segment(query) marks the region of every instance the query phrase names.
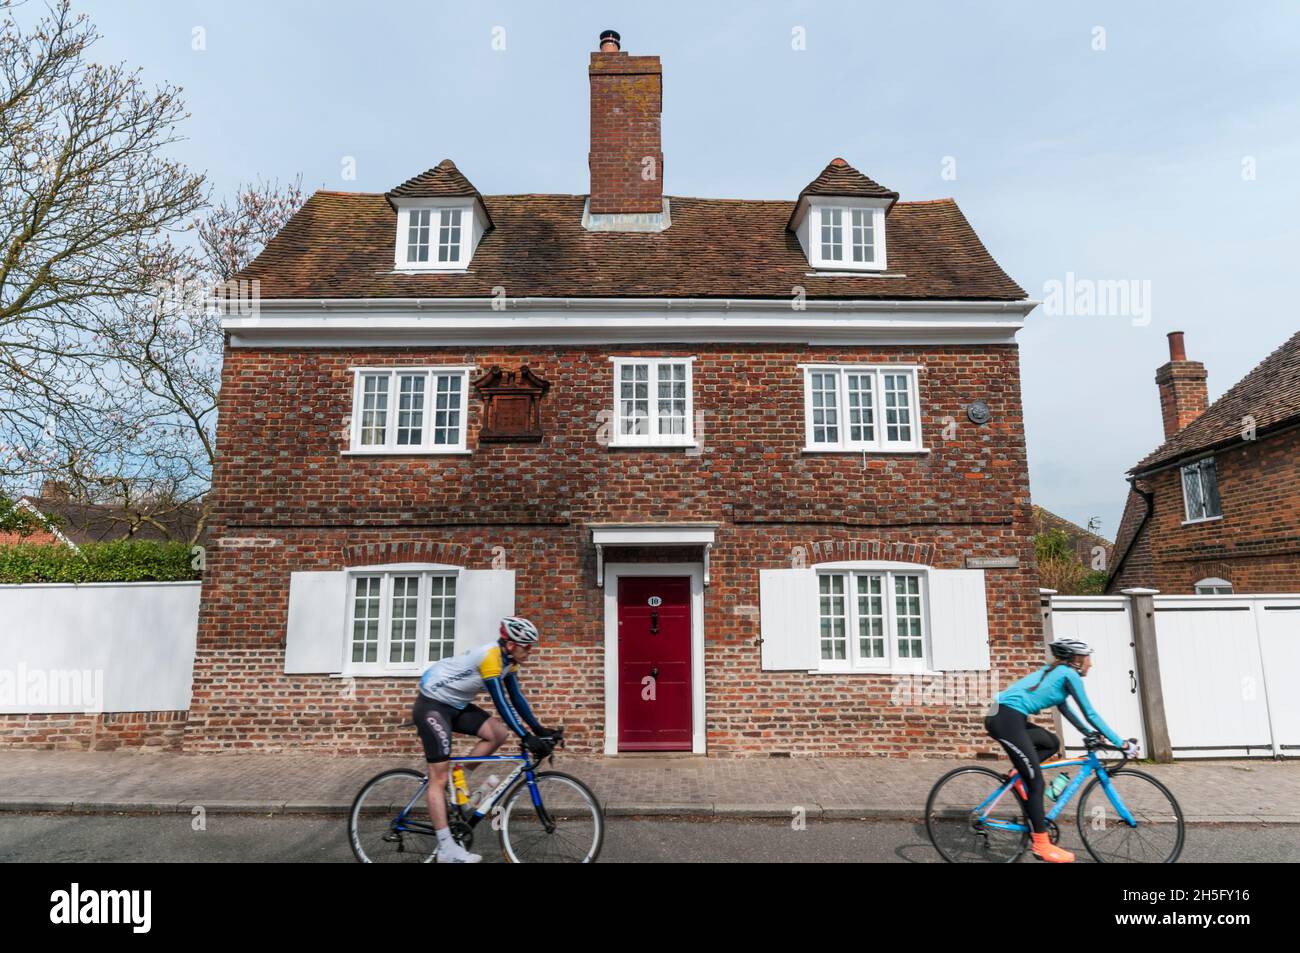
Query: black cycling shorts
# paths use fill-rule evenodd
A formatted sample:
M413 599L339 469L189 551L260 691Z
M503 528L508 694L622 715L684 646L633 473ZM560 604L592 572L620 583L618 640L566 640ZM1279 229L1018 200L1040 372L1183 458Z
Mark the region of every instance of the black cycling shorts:
M476 736L479 729L490 717L489 713L472 703L461 710L418 694L411 713L428 763L440 763L450 760L453 732Z

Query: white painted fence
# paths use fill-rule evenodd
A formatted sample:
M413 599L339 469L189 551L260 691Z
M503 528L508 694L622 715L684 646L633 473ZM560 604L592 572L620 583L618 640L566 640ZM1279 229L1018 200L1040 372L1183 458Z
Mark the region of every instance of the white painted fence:
M1170 743L1176 758L1239 756L1300 757L1300 595L1243 595L1221 596L1156 595L1153 600L1161 689ZM1141 730L1141 700L1128 596L1052 597L1052 624L1054 637L1077 637L1098 649L1086 686L1095 708L1126 738ZM1082 740L1068 723L1064 725L1067 747L1077 747Z
M1300 755L1300 691L1300 596L1156 596L1155 620L1165 707L1171 745L1177 757Z
M0 713L111 712L185 710L189 708L201 586L199 582L125 583L0 585Z

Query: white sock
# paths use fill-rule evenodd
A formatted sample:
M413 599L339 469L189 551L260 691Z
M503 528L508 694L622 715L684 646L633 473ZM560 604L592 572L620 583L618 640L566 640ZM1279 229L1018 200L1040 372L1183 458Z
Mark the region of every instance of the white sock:
M454 848L455 842L450 832L449 828L442 828L435 831L438 841L440 847L450 849Z

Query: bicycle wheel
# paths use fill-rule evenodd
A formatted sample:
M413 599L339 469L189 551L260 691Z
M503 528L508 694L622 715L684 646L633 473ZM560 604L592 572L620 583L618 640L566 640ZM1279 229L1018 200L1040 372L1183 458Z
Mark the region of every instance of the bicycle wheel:
M933 787L926 804L926 830L933 844L945 861L952 863L1010 863L1016 861L1026 849L1029 839L1028 825L1015 793L1009 790L981 817L977 816L977 808L992 796L1005 782L1005 777L987 768L963 766L944 775ZM997 829L986 824L990 821L1021 824L1025 829L1018 831Z
M364 863L430 863L436 855L437 845L424 793L425 775L411 769L396 769L381 773L368 781L355 798L348 815L349 842L357 860ZM399 826L398 814L414 800L414 804Z
M1185 827L1182 811L1174 797L1163 784L1150 775L1134 770L1122 770L1111 776L1110 781L1119 800L1135 820L1137 826L1130 826L1121 816L1098 778L1094 778L1085 789L1080 799L1077 820L1080 834L1090 855L1099 863L1174 863L1180 854L1184 843Z
M596 861L603 843L604 823L603 811L595 795L581 782L571 776L558 772L540 772L534 776L542 807L535 809L527 779L521 779L506 796L498 819L501 846L507 860L516 863L590 863Z

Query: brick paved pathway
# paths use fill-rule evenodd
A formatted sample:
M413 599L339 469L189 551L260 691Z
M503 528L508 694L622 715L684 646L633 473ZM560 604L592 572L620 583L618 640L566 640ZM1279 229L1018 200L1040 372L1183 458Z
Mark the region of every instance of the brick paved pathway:
M421 762L395 758L363 758L302 754L184 755L145 751L77 752L0 750L0 810L49 811L188 811L196 804L212 811L259 813L344 811L363 782L382 769L407 765L418 768ZM601 758L560 753L555 766L585 780L614 814L787 815L796 807L804 807L810 816L919 816L932 783L958 762L935 760L822 758L775 759L667 757ZM1300 824L1300 763L1238 760L1142 766L1175 792L1189 821Z

